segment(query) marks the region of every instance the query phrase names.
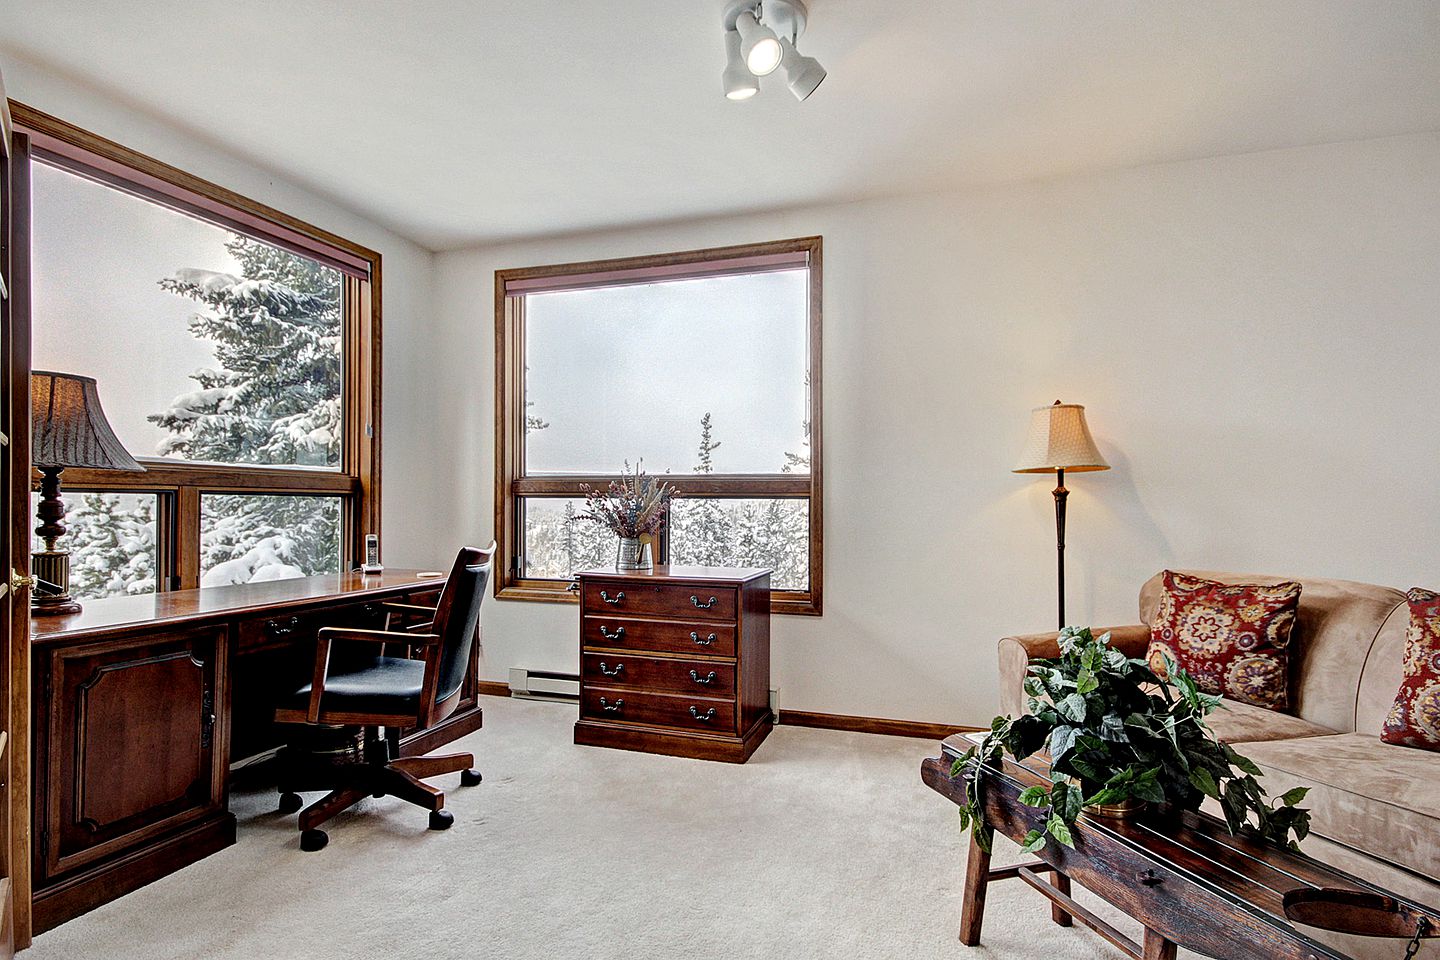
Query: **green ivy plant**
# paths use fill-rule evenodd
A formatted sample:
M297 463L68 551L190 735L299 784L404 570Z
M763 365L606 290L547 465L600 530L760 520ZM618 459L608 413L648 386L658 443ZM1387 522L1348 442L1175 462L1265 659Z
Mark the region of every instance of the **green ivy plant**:
M1095 638L1089 628L1067 628L1059 634L1060 657L1031 660L1025 682L1029 713L1016 718L996 717L984 739L953 764L952 777L971 771L960 816L962 830L974 826L977 843L988 852L993 833L980 816L985 777L975 775L980 764L998 767L1004 753L1021 761L1049 748L1050 784L1024 789L1019 802L1046 811L1044 828L1030 830L1022 845L1028 851L1040 850L1049 839L1073 847L1072 827L1084 808L1136 800L1195 811L1207 796L1219 802L1231 834L1245 830L1295 850L1309 832L1309 810L1298 806L1308 790L1296 787L1270 803L1258 779L1263 773L1254 763L1214 737L1204 718L1221 704L1221 697L1203 693L1185 672L1167 661L1168 682L1160 680L1143 660L1131 658L1110 646L1110 634Z

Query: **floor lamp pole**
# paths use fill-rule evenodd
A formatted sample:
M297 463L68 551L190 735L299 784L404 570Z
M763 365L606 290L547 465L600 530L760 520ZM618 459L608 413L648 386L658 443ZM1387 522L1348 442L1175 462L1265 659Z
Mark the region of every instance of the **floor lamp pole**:
M1058 618L1058 628L1062 630L1066 627L1065 579L1065 542L1066 504L1069 492L1064 485L1064 469L1056 469L1057 487L1052 491L1055 501L1057 552Z

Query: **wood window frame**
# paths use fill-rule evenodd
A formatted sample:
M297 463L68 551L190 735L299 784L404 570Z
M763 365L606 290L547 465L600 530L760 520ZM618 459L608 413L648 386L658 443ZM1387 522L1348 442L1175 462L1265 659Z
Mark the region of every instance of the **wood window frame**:
M148 472L135 474L67 468L62 479L66 490L160 494L162 507L157 520L163 567L157 571L157 590L200 587L200 507L202 495L226 494L339 496L341 503L341 571L358 565L367 533L380 534L381 432L381 254L363 246L14 100L9 102L16 131L27 136L38 160L43 160L137 196L311 258L341 271L344 303L341 466L338 471L302 467L233 465L138 457ZM38 487L39 473L32 470L32 486Z
M582 485L602 486L613 478L608 475L524 476L524 335L523 294L529 290L611 285L628 277L637 281L746 273L795 265L799 254L808 270L808 299L810 467L809 475L766 474L666 475L678 496L704 496L728 499L807 499L809 506L809 591L773 591L771 605L772 613L819 616L822 612L823 573L822 426L822 344L823 242L819 236L644 256L496 270L495 275L495 533L502 562L496 564L495 589L497 599L576 603L578 598L565 581L524 578L518 562L525 496L583 496ZM662 560L669 547L661 537Z

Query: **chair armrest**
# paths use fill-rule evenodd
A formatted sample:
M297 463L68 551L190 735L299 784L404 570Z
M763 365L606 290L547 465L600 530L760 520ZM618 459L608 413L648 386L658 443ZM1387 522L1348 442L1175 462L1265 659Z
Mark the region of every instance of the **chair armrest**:
M1032 659L1059 657L1058 630L1044 633L1006 637L999 640L998 649L1000 692L1000 714L1017 717L1026 712L1027 699L1023 687L1029 663ZM1150 638L1150 629L1146 624L1109 627L1092 631L1098 636L1107 632L1111 634L1111 646L1130 657L1144 657Z
M324 627L317 632L317 639L328 642L338 640L380 643L394 643L418 647L437 646L440 642L439 635L432 633L412 633L401 631L376 630L342 627Z
M419 634L340 627L322 627L317 631L316 654L313 668L310 697L307 707L307 723L318 724L330 656L331 643L338 640L378 643L395 643L438 650L440 639L436 634ZM434 653L427 652L427 671L430 667L429 661L438 659Z

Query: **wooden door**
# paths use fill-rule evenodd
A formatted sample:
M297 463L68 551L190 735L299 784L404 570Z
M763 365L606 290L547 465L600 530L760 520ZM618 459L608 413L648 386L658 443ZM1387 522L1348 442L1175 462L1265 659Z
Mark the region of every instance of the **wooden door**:
M20 137L12 150L12 125L3 80L0 76L0 364L0 545L0 960L9 960L15 949L28 946L30 940L28 707L28 594L11 589L11 570L28 571L29 436L28 200L28 145Z
M46 648L38 662L36 682L50 708L44 748L38 758L45 784L35 825L41 833L34 861L46 881L117 856L143 843L225 810L225 752L218 740L217 721L224 689L228 642L222 626Z

